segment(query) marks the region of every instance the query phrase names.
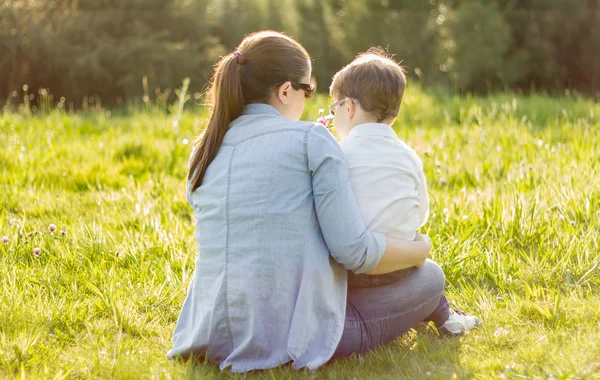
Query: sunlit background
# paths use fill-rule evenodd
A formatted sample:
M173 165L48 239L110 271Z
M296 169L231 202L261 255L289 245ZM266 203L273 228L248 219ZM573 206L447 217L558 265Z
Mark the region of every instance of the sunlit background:
M1 0L0 8L0 100L4 103L13 96L21 98L23 84L37 96L40 88L45 88L57 104L63 96L66 104L79 108L84 97L99 97L105 105L117 105L132 97L174 95L168 90L180 86L183 78L191 77L191 91L201 92L210 76L212 67L220 55L232 51L246 33L263 29L282 31L302 42L314 59L314 74L321 92L327 92L332 75L358 53L372 46L384 46L405 66L411 81L427 86L442 86L452 91L481 93L515 88L522 92L541 91L553 93L573 89L597 98L600 94L600 3L596 0L428 0L114 0ZM144 76L148 78L145 95L142 81Z
M600 0L386 0L0 0L0 367L0 379L247 379L585 379L600 378L600 71ZM297 371L289 366L238 377L206 362L178 363L166 358L175 324L196 264L195 226L185 187L190 152L209 115L202 96L218 56L231 52L246 33L267 28L283 31L299 40L314 58L313 73L320 92L326 93L333 74L360 52L374 46L386 47L406 69L409 80L394 131L421 157L430 195L430 216L422 231L433 239L432 258L444 269L447 296L455 308L480 317L481 328L459 339L440 339L434 328L420 328L370 353L333 362L315 371ZM304 120L315 120L331 101L324 93L306 102Z

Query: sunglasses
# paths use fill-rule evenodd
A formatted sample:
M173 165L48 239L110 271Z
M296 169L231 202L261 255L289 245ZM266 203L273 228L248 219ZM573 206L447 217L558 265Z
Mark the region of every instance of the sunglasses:
M358 100L353 98L344 98L335 102L329 106L329 111L331 115L335 115L335 108L342 104L348 99L352 101L353 103L358 104Z
M290 81L291 85L294 90L300 90L304 91L305 95L305 99L310 99L314 93L315 89L314 85L310 84L299 83L293 82ZM279 86L285 83L286 82L281 82L275 86Z

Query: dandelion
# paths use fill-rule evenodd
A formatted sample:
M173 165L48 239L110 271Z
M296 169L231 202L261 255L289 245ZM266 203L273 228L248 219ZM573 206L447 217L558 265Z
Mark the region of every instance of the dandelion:
M499 338L501 337L509 334L509 332L506 328L502 327L499 327L494 333L494 338Z
M316 122L322 125L327 128L329 127L329 122L332 118L332 116L330 115L325 116L324 113L324 109L319 109L319 117Z
M54 233L55 232L57 228L55 224L50 224L48 227L48 228L50 232L50 233Z
M8 244L9 240L10 239L6 236L4 236L2 237L2 241L4 244Z
M37 248L34 248L33 252L34 256L39 257L41 254L41 249L39 247L35 247Z

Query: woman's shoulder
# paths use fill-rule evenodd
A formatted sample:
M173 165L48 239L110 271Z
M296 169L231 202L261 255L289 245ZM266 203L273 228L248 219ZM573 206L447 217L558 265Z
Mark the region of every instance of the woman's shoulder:
M225 145L235 145L250 139L274 133L288 132L300 132L303 134L310 132L313 128L320 126L317 122L299 121L295 121L276 115L243 115L231 123L224 140Z
M298 121L280 117L281 124L286 126L290 128L299 129L307 133L311 132L313 129L321 127L325 130L322 124L315 122L299 120Z
M323 153L337 155L341 150L339 144L331 132L320 123L307 121L297 121L286 119L288 123L284 128L288 128L291 130L302 132L304 143L305 153L309 154L316 151Z
M339 144L335 138L331 133L326 127L319 123L313 123L307 122L306 126L309 137L309 143L331 145L339 148Z

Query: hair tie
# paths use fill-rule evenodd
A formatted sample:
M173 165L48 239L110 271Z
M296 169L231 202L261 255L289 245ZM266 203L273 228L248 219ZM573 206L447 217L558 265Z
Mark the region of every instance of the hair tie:
M244 63L244 57L241 52L237 51L233 54L237 57L237 61L240 65Z

